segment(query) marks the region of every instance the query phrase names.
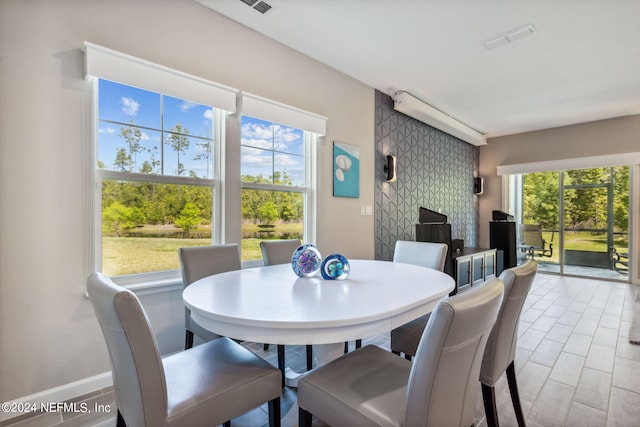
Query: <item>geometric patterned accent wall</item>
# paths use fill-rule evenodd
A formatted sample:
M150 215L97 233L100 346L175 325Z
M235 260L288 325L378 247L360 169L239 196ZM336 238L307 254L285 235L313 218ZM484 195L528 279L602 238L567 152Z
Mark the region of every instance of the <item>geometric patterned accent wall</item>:
M415 226L418 222L418 210L420 206L446 214L452 227L452 238L463 239L466 246L477 246L479 218L478 196L474 195L473 177L478 175L479 161L479 148L394 110L392 97L376 90L375 99L375 139L376 153L375 176L375 259L392 260L396 240L415 240ZM397 180L388 184L384 179L385 155L395 155L397 159Z

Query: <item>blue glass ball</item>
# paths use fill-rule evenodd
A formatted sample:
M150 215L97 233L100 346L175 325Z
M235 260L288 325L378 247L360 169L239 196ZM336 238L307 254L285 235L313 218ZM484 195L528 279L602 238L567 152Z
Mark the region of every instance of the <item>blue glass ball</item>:
M339 254L331 254L324 259L321 266L321 270L322 277L326 280L343 280L347 278L349 274L350 270L350 266L348 261L343 255Z
M313 277L320 271L322 259L320 251L312 244L303 244L294 251L291 262L293 271L300 277Z

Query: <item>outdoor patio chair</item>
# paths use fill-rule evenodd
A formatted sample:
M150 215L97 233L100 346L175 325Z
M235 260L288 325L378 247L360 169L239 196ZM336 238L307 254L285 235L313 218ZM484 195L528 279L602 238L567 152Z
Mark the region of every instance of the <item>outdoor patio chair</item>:
M615 247L611 247L612 265L613 269L622 274L628 274L628 268L629 256L628 252L618 252Z
M553 254L553 244L549 243L547 248L547 243L542 234L542 228L540 224L520 224L520 243L519 248L525 252L527 257L534 260L534 256L551 257Z

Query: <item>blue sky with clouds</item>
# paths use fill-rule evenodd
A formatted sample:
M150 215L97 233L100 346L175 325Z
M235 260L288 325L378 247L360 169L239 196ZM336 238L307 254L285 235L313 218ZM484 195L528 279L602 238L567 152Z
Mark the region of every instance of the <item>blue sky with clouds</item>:
M189 148L185 152L180 154L180 161L186 170L185 175L193 171L200 177L211 177L211 166L207 167L206 146L211 140L192 137L197 136L211 139L213 134L212 109L210 107L171 97L104 80L99 80L99 142L98 159L104 164L106 169L115 169L114 161L119 148L128 148L127 144L120 135L121 129L130 123L141 127L141 137L140 144L145 148L136 155L134 171L138 171L145 160L150 162L164 158L164 174L176 176L178 167L178 154L168 144L169 135L165 133L164 149L161 153L162 141L162 130L167 132L179 125L188 131ZM118 122L112 124L106 121ZM161 173L156 168L155 173Z
M178 125L188 130L189 148L179 156L188 176L190 170L200 177L211 177L211 155L207 168L206 145L210 140L193 137L213 138L213 112L211 107L167 96L104 80L99 80L99 131L98 158L106 169L116 169L114 163L118 150L122 148L128 149L128 145L120 135L121 129L131 123L140 128L142 151L136 154L133 169L138 172L145 161L153 162L164 158L164 175L177 175L178 156L168 143L168 133L164 134L165 145L162 153L162 130L167 133ZM241 174L245 175L269 177L276 171L286 171L295 185L304 185L304 140L302 130L244 116L241 121L242 157ZM160 165L153 172L160 173Z
M253 176L260 174L266 178L272 175L274 171L286 172L292 180L294 185L304 186L304 139L302 130L252 118L244 115L241 122L242 154L242 161L241 174Z

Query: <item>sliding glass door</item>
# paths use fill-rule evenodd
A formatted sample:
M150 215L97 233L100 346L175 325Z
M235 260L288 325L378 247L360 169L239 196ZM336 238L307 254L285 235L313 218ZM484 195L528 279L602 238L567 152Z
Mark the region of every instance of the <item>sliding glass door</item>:
M542 270L571 275L628 280L629 214L629 167L608 167L552 172L542 172L522 175L522 194L521 223L519 235L520 259L532 258L538 262Z

